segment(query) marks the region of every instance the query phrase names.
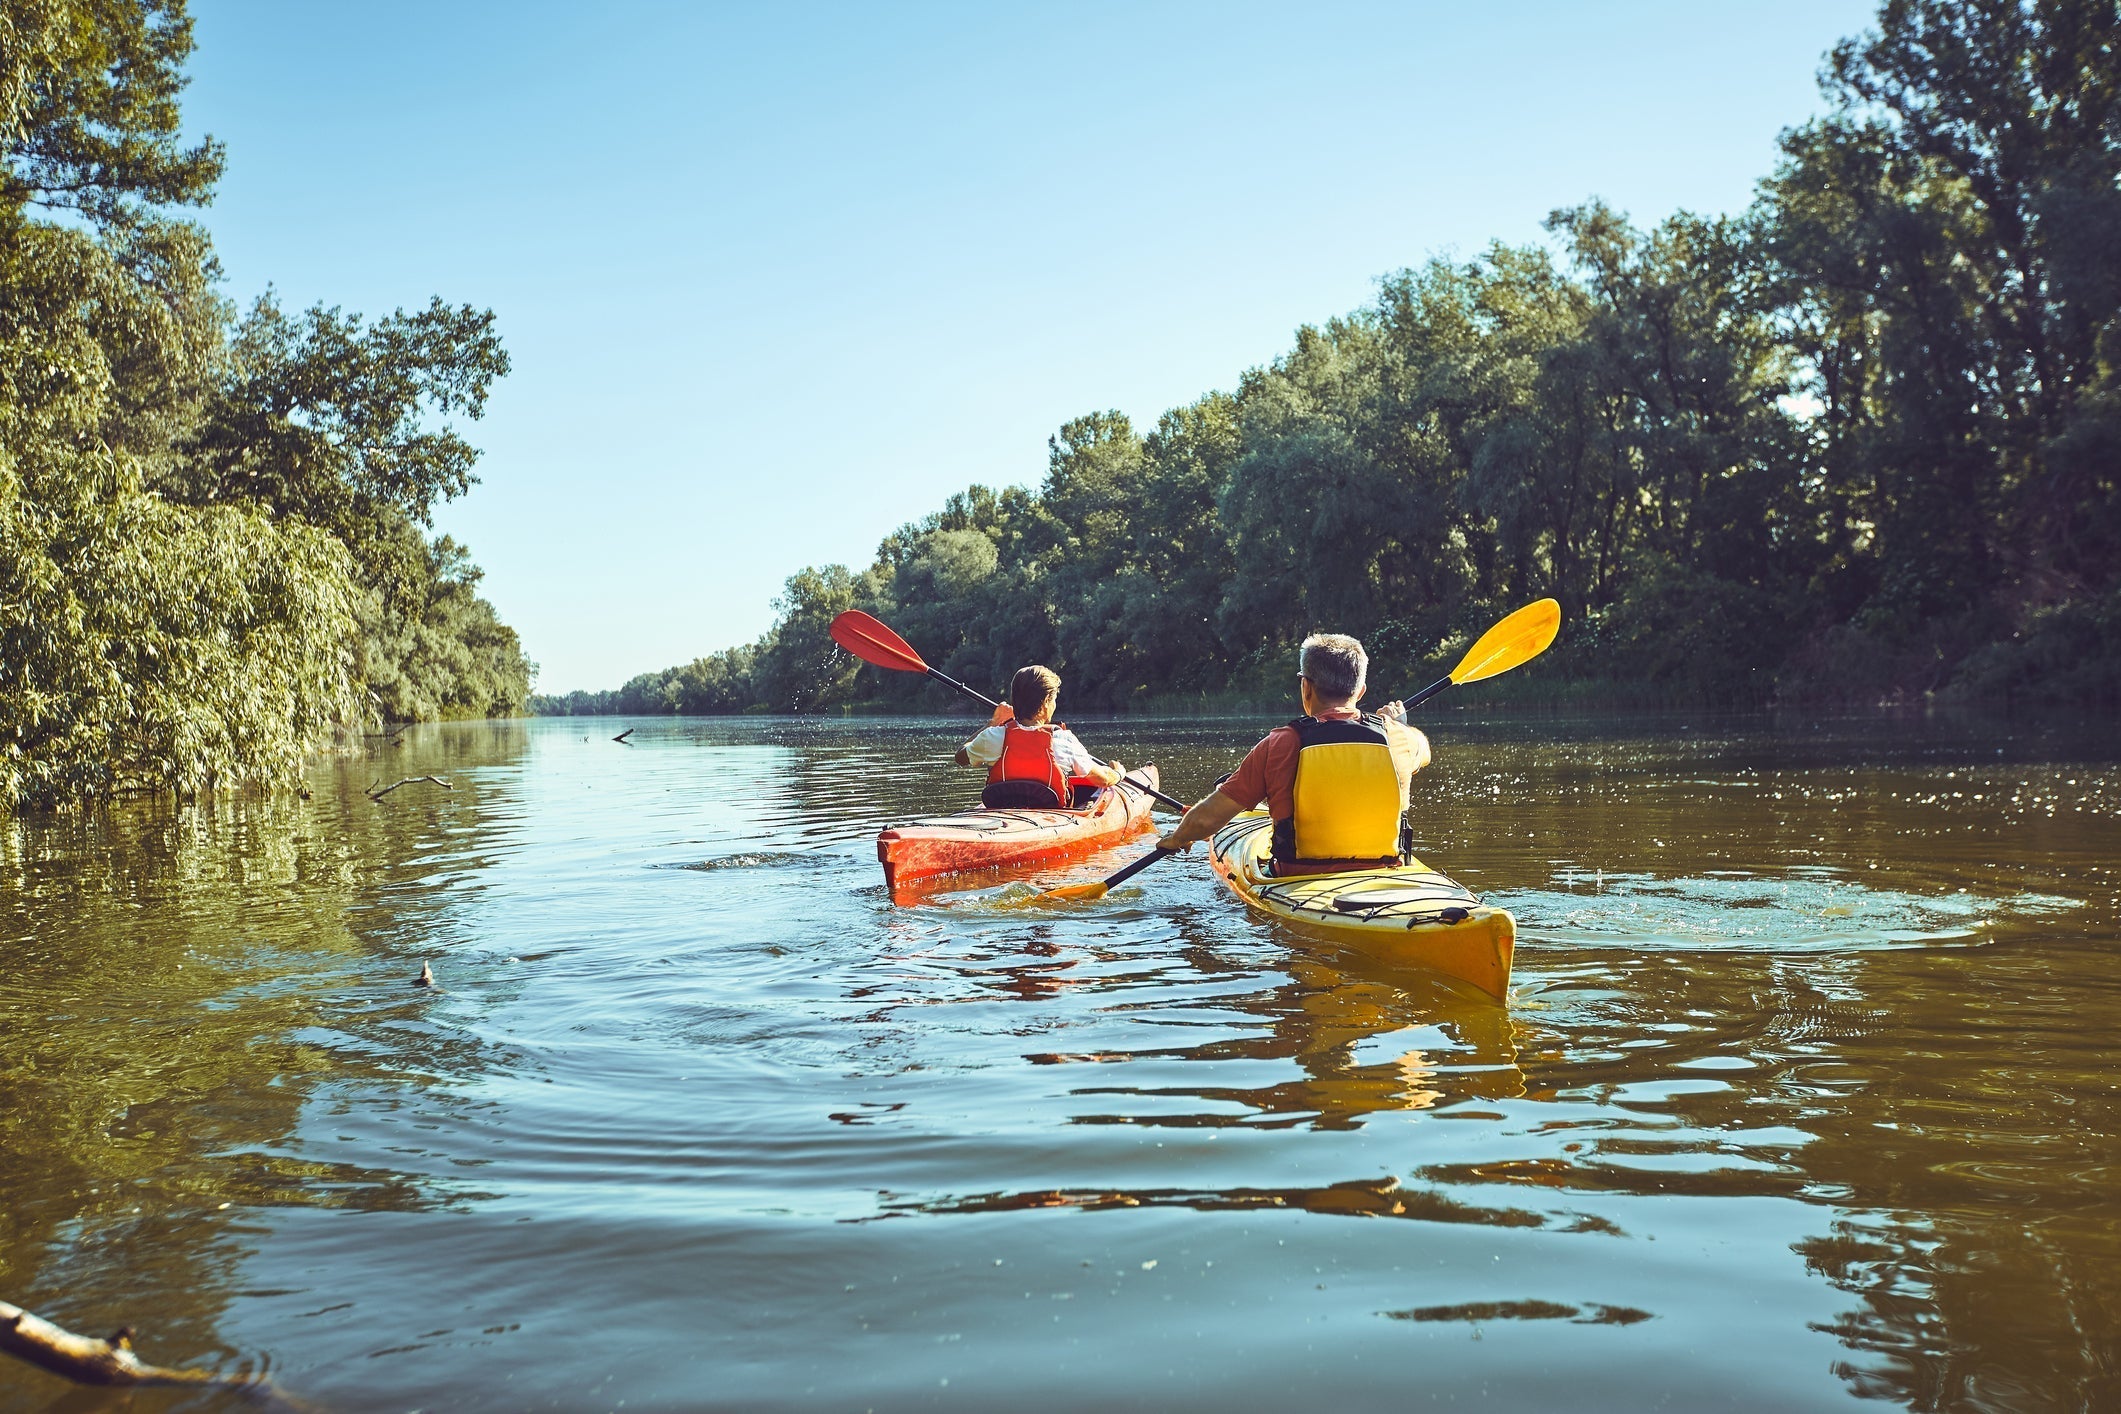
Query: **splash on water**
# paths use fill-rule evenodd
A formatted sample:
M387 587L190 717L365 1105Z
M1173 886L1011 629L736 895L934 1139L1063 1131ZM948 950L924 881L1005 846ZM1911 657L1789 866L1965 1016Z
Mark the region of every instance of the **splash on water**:
M816 869L833 867L845 862L840 855L811 851L789 851L762 850L744 852L702 860L658 864L651 867L706 872L761 869Z
M1615 943L1727 950L1788 950L1902 947L1987 938L2030 919L2045 918L2083 906L2078 899L2027 892L1987 898L1963 890L1933 895L1863 886L1829 870L1807 870L1787 876L1761 876L1732 871L1687 878L1658 878L1644 874L1564 875L1558 880L1570 889L1497 892L1489 900L1513 911L1525 936L1584 947Z

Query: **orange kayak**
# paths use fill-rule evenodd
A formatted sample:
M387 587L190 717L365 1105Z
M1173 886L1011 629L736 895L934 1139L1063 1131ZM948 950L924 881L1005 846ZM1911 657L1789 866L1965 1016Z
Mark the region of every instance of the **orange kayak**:
M976 808L917 820L884 829L877 838L877 852L889 888L896 892L928 880L989 869L1045 865L1085 855L1150 828L1151 796L1127 783L1159 787L1159 774L1153 765L1129 770L1120 785L1102 790L1086 810Z

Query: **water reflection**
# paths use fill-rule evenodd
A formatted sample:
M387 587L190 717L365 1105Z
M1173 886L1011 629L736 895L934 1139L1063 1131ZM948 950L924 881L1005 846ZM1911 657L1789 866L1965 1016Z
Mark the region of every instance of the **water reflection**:
M259 1365L332 1408L699 1407L1375 1405L1410 1389L1548 1403L1559 1380L1582 1407L1816 1407L1856 1395L1917 1407L2100 1407L2115 1400L2121 1133L2110 1102L2121 790L2111 751L2044 726L1683 721L1482 723L1444 718L1417 805L1424 854L1521 917L1517 988L1507 1008L1280 932L1240 910L1194 860L1089 908L997 910L976 889L894 907L869 848L876 828L976 783L942 763L966 722L644 722L625 747L602 722L430 728L313 772L313 798L15 821L0 837L8 969L0 996L0 1293L92 1330L131 1320L158 1361ZM1090 729L1103 749L1160 765L1176 794L1205 790L1261 723L1108 722ZM432 772L456 787L365 798L369 782ZM62 1392L34 1375L0 1409L36 1408ZM495 1355L539 1392L494 1384ZM430 961L442 990L407 985Z
M95 1329L137 1319L153 1359L236 1371L268 1368L266 1353L234 1349L216 1334L225 1311L243 1295L240 1270L262 1233L257 1214L288 1206L371 1212L427 1212L474 1198L469 1186L366 1149L338 1157L297 1139L308 1114L385 1123L396 1094L492 1069L506 1054L432 1018L434 999L405 985L418 968L407 942L427 933L442 905L428 871L442 861L459 884L487 866L478 789L420 807L402 793L379 805L360 794L361 772L418 761L420 770L458 770L521 752L522 734L487 729L376 747L319 774L310 799L233 795L195 805L131 802L94 815L21 815L0 829L0 896L9 966L0 972L0 1250L0 1288L45 1316ZM226 1396L140 1393L143 1407ZM135 1313L140 1291L161 1293L153 1311Z
M1142 1088L1082 1083L1068 1092L1081 1097L1195 1098L1211 1107L1197 1112L1129 1105L1075 1114L1072 1122L1136 1124L1173 1127L1225 1126L1353 1128L1377 1112L1430 1109L1445 1101L1523 1095L1524 1078L1516 1066L1515 1028L1506 1010L1433 979L1352 976L1312 957L1291 961L1286 981L1258 992L1218 995L1216 1006L1236 1006L1263 1025L1192 1047L1076 1055L1031 1052L1024 1058L1034 1064L1179 1060L1197 1063L1203 1077L1198 1084ZM1247 1071L1272 1071L1274 1081L1250 1086L1214 1083Z
M1453 1200L1437 1192L1403 1188L1396 1176L1374 1179L1350 1179L1322 1186L1272 1189L1229 1188L1221 1189L1046 1190L975 1195L946 1200L899 1199L888 1193L881 1196L879 1218L923 1214L982 1214L1046 1208L1111 1209L1165 1206L1205 1212L1263 1209L1290 1209L1333 1216L1406 1218L1426 1222L1477 1224L1501 1228L1551 1228L1571 1232L1611 1232L1611 1226L1595 1216L1583 1214L1545 1214L1523 1207L1484 1207Z
M1663 802L1604 832L1558 818L1621 777L1650 775L1666 753L1631 742L1574 771L1537 762L1448 789L1429 829L1455 853L1483 859L1466 873L1550 878L1558 888L1498 891L1542 945L1515 1011L1464 1010L1402 977L1367 983L1317 961L1291 961L1283 986L1215 998L1269 1022L1264 1031L1171 1050L1028 1053L1030 1063L1113 1068L1183 1059L1203 1067L1293 1059L1302 1075L1260 1084L1079 1084L1068 1092L1109 1102L1073 1122L1174 1128L1261 1125L1351 1127L1384 1112L1528 1098L1581 1112L1529 1128L1562 1141L1533 1156L1423 1165L1409 1172L1431 1201L1408 1206L1401 1178L1283 1189L1048 1189L892 1198L885 1213L985 1213L1025 1208L1297 1206L1316 1213L1433 1216L1436 1204L1478 1223L1550 1222L1522 1206L1478 1206L1438 1195L1505 1188L1712 1202L1771 1197L1831 1206L1830 1233L1790 1244L1809 1269L1860 1300L1860 1308L1812 1325L1849 1347L1834 1369L1854 1392L1930 1409L1954 1402L1951 1377L1998 1400L2092 1408L2114 1390L2107 1370L2121 1252L2109 1196L2121 1145L2110 1125L2085 1133L2037 1114L2051 1095L2074 1111L2102 1084L2080 1065L2084 1018L2029 1015L2033 996L2089 1001L2072 976L2071 944L2112 962L2115 789L2109 771L2084 763L1970 769L1936 744L1882 753L1947 761L1942 782L1843 765L1815 743L1827 781L1769 776L1754 745L1711 741L1693 749L1732 765L1752 807L1740 813L1716 779L1683 782L1715 825L1706 831ZM1434 1307L1389 1314L1408 1319L1494 1319L1614 1308L1531 1302ZM2074 1190L2099 1216L2025 1235L2024 1203ZM1589 839L1652 855L1633 873L1556 849ZM1951 1144L1961 1156L1907 1163L1909 1134ZM1499 828L1488 818L1494 796L1537 783ZM1455 1066L1396 1038L1425 1034L1453 1041ZM2005 1306L2017 1345L1991 1347L1988 1332ZM1218 971L1210 939L1194 946L1202 975ZM1866 948L1915 949L1904 961L1872 962ZM2041 1291L2028 1307L2005 1294L2020 1282ZM2039 824L2064 815L2090 817L2056 832ZM1969 1350L1999 1368L1966 1375ZM1921 1193L1921 1216L1888 1211ZM1927 1083L1951 1090L1951 1100L1917 1097Z

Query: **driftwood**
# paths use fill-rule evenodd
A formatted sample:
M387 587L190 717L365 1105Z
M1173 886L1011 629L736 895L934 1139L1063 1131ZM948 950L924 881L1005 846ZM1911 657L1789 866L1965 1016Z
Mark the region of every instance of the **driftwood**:
M139 1360L131 1348L132 1328L122 1328L107 1339L79 1336L16 1306L0 1300L0 1350L81 1384L108 1386L197 1386L245 1389L270 1399L277 1396L262 1375L226 1375L205 1371L159 1367Z
M404 778L389 786L378 790L374 783L365 792L371 801L378 801L393 791L405 785L430 781L446 790L453 790L452 782L436 776L425 776Z
M613 741L618 743L627 744L627 738L631 736L636 729L630 728L612 738Z

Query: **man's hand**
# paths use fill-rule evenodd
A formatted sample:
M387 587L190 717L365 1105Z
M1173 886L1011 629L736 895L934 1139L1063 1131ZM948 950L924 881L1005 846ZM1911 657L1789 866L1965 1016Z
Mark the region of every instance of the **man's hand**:
M1379 715L1403 724L1408 720L1404 704L1399 699L1382 704L1377 710Z
M990 726L999 725L1014 720L1013 708L1007 703L1001 703L995 707L990 717Z
M1218 790L1213 791L1189 808L1177 826L1159 838L1158 848L1181 853L1188 851L1193 843L1203 840L1232 821L1244 808Z

